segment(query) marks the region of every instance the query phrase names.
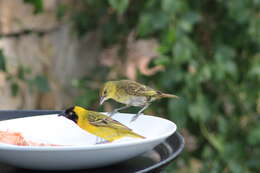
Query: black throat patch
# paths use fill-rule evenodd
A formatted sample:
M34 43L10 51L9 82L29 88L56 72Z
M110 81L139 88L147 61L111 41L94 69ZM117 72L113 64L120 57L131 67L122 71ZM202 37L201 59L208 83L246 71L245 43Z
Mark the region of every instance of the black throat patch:
M74 111L74 107L72 107L65 110L66 119L67 118L73 121L73 122L77 123L78 117L76 113Z

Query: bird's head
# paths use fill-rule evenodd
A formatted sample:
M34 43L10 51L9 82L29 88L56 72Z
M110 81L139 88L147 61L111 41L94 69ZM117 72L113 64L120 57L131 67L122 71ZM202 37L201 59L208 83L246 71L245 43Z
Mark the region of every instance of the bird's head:
M114 97L116 91L116 87L115 82L111 81L107 82L106 82L100 90L99 97L100 95L100 105L101 105L107 100Z
M64 117L69 119L70 120L71 120L77 124L79 119L86 114L87 110L79 106L75 106L71 107L65 110L60 114L58 115L60 116L64 116Z

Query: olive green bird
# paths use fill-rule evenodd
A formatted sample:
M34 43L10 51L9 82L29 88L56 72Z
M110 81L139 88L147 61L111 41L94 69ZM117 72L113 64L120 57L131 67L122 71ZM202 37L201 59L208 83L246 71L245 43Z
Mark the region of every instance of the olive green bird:
M132 119L131 122L136 120L142 113L153 101L163 98L178 98L178 96L170 94L166 94L134 81L128 80L120 80L118 81L109 81L104 84L104 85L100 90L100 105L102 105L106 100L111 99L112 99L118 102L127 105L120 108L118 108L114 110L110 113L110 116L112 116L120 110L125 109L131 106L143 107L142 108Z

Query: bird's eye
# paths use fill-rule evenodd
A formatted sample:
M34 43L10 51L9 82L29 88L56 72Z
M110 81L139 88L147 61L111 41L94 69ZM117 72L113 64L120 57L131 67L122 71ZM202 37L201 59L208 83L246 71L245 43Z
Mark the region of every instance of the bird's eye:
M107 94L107 90L104 90L104 94L106 97Z
M75 112L71 111L73 112L69 112L67 118L75 122L76 123L77 123L78 117Z
M74 115L74 113L73 112L69 112L68 116L71 117L75 116Z

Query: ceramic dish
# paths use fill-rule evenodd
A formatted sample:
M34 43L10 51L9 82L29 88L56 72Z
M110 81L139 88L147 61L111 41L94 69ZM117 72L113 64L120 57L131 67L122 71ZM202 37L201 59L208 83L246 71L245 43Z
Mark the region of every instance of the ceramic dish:
M126 160L150 150L160 143L162 142L176 131L176 126L172 121L157 117L145 115L140 116L135 122L129 123L133 114L126 114L118 113L113 118L126 125L134 131L146 137L146 139L137 139L127 138L115 142L95 145L96 137L81 129L71 121L63 117L59 117L56 115L52 115L38 116L14 119L10 120L0 121L0 131L10 131L21 132L25 138L37 142L61 145L64 146L19 146L0 143L0 162L24 168L47 170L71 170L88 168L99 167L112 164Z

